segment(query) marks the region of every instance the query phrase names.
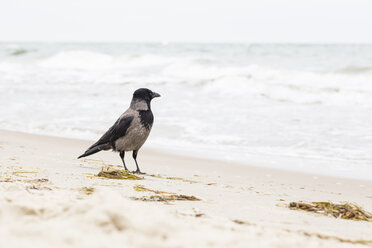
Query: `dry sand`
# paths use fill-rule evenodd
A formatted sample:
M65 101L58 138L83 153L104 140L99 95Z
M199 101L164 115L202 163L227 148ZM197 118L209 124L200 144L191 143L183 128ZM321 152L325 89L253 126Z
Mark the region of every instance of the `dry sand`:
M121 162L117 153L103 152L81 160L76 159L92 142L86 141L34 135L0 130L0 247L190 247L365 247L369 245L346 242L360 240L372 240L372 222L346 220L300 211L291 210L285 205L292 201L316 201L353 202L358 204L368 211L372 211L372 182L328 177L314 174L305 174L256 167L168 154L143 148L138 155L141 169L149 174L160 175L156 176L144 175L142 180L120 180L95 177L102 167L121 168ZM198 197L201 201L181 201L159 202L133 200L144 196L161 195L151 192L133 190L137 184L149 189ZM130 168L134 169L134 164L129 152L125 157Z

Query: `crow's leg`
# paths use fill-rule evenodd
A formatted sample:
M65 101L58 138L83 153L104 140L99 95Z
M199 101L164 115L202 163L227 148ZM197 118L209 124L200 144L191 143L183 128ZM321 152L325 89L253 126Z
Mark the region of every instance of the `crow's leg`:
M125 151L120 151L120 156L124 166L125 171L126 170L128 170L125 163L124 159Z
M137 169L135 170L137 171L133 171L133 173L142 174L146 174L140 171L136 158L137 158L137 156L138 150L134 150L132 154L134 160L136 164Z

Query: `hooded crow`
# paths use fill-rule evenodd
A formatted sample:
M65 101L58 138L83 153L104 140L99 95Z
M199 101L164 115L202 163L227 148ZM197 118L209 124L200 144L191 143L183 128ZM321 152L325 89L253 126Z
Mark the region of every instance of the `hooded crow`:
M141 173L140 169L136 160L138 152L147 139L150 133L153 124L154 118L151 108L151 100L156 97L160 97L159 94L145 88L140 88L135 91L129 108L125 111L108 131L95 143L86 150L85 153L78 157L77 159L88 156L103 150L111 150L119 152L122 161L125 169L128 170L124 160L125 151L133 151L132 155L137 167L136 171L132 171L135 173Z

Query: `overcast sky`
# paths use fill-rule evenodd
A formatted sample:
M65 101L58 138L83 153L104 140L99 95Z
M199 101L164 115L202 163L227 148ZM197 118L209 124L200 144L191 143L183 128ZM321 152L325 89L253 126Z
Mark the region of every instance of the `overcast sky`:
M177 42L275 42L328 43L372 43L372 0L217 0L62 0L0 0L0 41L106 41Z

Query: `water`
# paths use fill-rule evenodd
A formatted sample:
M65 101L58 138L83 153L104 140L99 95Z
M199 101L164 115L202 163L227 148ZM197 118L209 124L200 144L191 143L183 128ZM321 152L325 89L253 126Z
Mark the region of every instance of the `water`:
M338 176L372 179L372 45L283 45L261 44L167 44L75 43L69 44L57 43L0 43L0 128L42 134L95 140L112 125L118 116L128 107L133 91L140 87L147 87L163 95L153 101L152 106L155 117L154 127L146 146L177 152L254 165L305 171Z

